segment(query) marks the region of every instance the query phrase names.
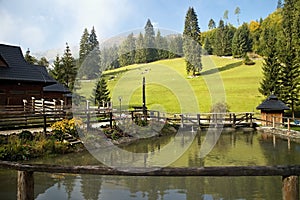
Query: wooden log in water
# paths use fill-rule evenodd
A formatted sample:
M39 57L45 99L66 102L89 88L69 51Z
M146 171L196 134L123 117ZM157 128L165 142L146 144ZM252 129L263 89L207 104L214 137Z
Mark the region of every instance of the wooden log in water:
M298 176L289 176L287 177L283 177L282 181L283 187L282 185L282 190L283 200L294 200L299 199L299 183Z
M31 171L18 171L18 177L17 200L33 200L34 198L34 179L33 172Z

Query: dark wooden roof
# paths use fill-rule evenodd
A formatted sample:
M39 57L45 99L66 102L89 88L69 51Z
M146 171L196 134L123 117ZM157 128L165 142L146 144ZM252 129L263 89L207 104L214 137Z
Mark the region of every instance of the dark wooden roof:
M52 85L46 86L43 88L44 93L45 92L56 92L66 94L71 93L69 89L67 88L62 84L58 82L56 82L57 83Z
M290 108L286 105L274 95L270 95L264 102L259 105L256 109L260 110L269 111L280 111L289 110Z
M31 82L40 83L45 85L49 85L57 82L52 78L50 76L44 68L43 70L40 66L32 65L26 62L23 55L21 50L20 47L7 45L3 44L0 44L0 57L7 65L7 67L0 67L0 81L10 81Z

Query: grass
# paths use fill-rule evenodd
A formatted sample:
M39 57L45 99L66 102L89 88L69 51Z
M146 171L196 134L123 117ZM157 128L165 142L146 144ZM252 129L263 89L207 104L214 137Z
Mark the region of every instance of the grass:
M200 76L194 77L190 77L186 74L185 67L185 61L181 58L159 61L147 64L137 64L117 69L104 72L104 76L107 80L109 90L110 90L113 103L115 106L119 105L118 97L122 95L122 105L123 109L136 105L142 106L142 77L146 77L146 85L147 107L151 109L156 109L163 110L169 113L188 113L209 112L213 104L219 102L226 102L231 112L237 112L256 111L255 108L264 98L258 91L259 83L262 77L261 68L262 64L262 60L256 60L256 65L247 66L243 64L241 60L214 56L207 56L202 59L203 69ZM95 81L81 82L80 94L89 98L95 85Z

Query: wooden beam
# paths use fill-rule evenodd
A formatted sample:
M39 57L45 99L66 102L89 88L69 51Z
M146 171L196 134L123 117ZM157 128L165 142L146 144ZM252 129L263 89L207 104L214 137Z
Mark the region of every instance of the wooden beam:
M81 174L116 175L124 175L147 176L280 176L284 177L293 176L300 176L300 165L290 166L237 166L215 167L166 167L162 168L158 167L147 168L139 167L128 167L116 168L101 166L68 166L56 165L34 164L24 164L13 162L4 161L0 161L0 168L8 169L12 169L22 171L46 172L47 173L64 173Z

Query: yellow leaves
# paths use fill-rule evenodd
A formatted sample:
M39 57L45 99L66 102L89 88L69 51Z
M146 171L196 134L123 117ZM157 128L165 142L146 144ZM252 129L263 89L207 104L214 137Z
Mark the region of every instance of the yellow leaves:
M249 25L249 28L250 32L255 32L256 30L260 28L260 23L255 21L251 21Z

